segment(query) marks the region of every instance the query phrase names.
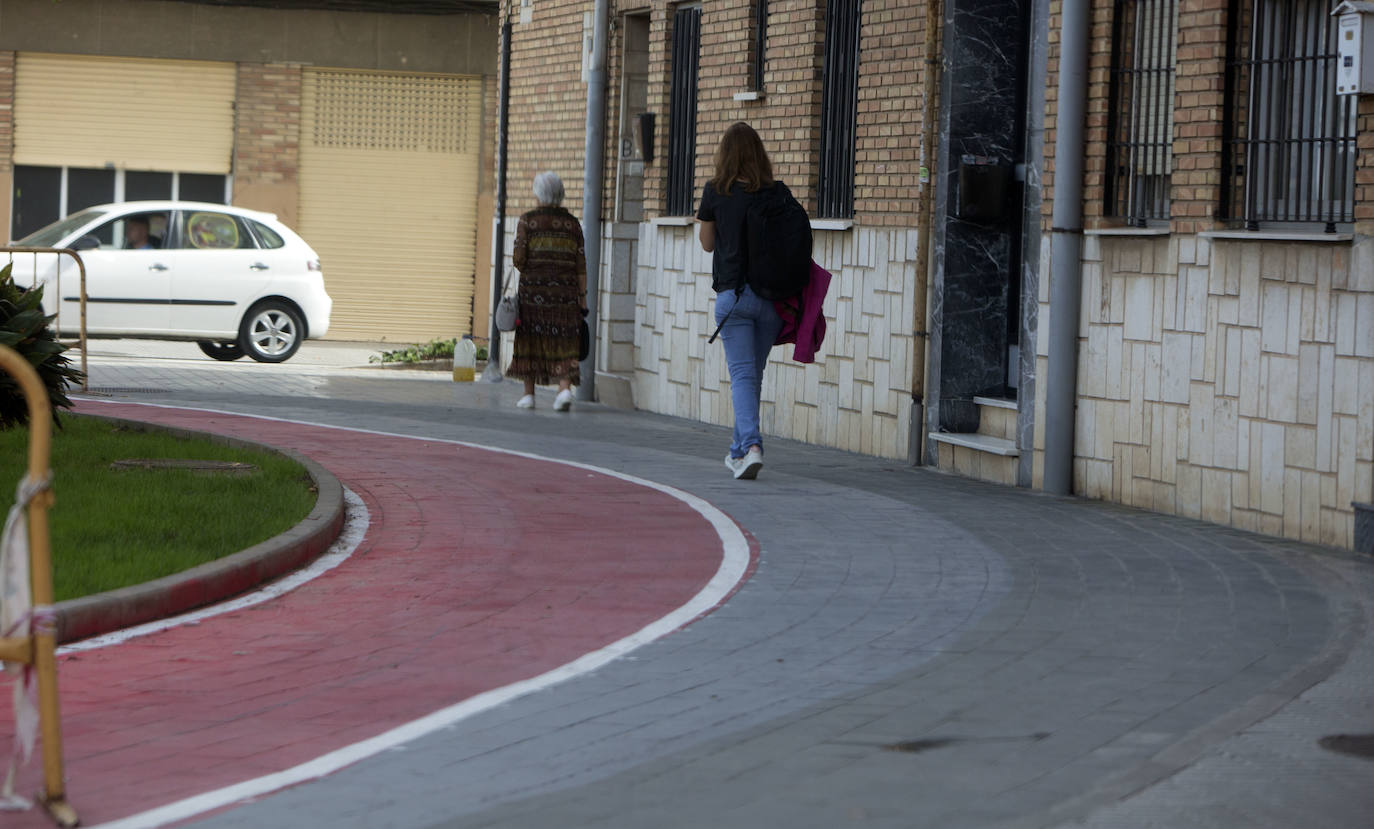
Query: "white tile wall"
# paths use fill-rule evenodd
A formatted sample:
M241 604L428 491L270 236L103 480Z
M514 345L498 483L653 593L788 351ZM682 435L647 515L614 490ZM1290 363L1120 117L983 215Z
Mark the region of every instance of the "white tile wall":
M916 234L911 230L858 228L844 232L817 232L814 258L833 273L833 280L824 307L829 331L816 363L808 366L791 361L791 345L774 348L764 378L761 417L765 433L884 457L907 458L911 407L911 367L917 278L915 272ZM634 364L635 399L639 408L726 425L734 422L721 343L705 344L714 326L709 256L700 251L693 227L656 226L641 224Z
M1340 243L1257 242L1189 237L1096 237L1085 247L1082 338L1076 454L1083 465L1082 491L1087 495L1340 547L1353 544L1352 500L1374 501L1374 266L1374 240ZM1044 279L1040 297L1041 330L1049 325L1048 284ZM1043 428L1035 429L1037 470L1045 448ZM1043 412L1044 383L1037 385L1036 413Z

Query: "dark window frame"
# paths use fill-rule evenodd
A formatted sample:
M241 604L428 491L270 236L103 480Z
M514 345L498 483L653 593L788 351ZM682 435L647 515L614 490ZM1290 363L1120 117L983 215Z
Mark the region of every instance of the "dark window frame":
M1331 234L1354 222L1357 96L1335 95L1336 25L1327 0L1231 0L1228 12L1228 47L1223 130L1223 185L1219 216L1248 230L1259 230L1266 226L1294 227L1312 224Z
M1174 118L1178 0L1115 0L1112 27L1112 56L1108 112L1108 132L1105 203L1106 215L1123 219L1131 226L1144 227L1166 223L1170 218L1170 196Z
M820 160L818 188L818 218L853 218L857 120L859 47L862 18L861 0L827 0L825 12L824 68L822 82Z
M698 4L685 4L675 8L672 17L668 142L665 201L666 214L670 216L692 216L695 202L695 165L697 126L698 81L700 57L702 7Z
M754 0L754 10L753 27L751 33L751 90L757 92L763 92L766 64L767 21L768 17L768 0Z

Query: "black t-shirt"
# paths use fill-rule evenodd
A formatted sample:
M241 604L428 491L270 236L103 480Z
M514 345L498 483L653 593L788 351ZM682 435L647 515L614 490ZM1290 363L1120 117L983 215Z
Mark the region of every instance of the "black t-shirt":
M715 223L715 246L713 256L713 289L717 292L736 289L743 285L747 263L746 240L746 219L750 201L770 191L768 187L754 193L748 193L740 182L733 183L728 194L721 195L709 181L705 186L696 219ZM775 182L773 186L790 196L790 190L781 182Z

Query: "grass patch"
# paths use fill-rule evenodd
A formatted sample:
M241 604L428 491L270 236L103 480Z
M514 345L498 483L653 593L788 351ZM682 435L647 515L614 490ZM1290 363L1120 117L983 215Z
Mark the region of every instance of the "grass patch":
M56 506L48 512L52 536L55 599L60 601L149 581L234 553L285 531L307 516L316 503L316 492L304 466L278 454L226 446L204 439L186 439L158 431L143 431L92 418L64 414L61 429L54 429L52 460ZM28 429L0 431L0 501L8 511L16 487L27 466ZM211 475L183 469L110 469L112 461L133 458L175 458L243 462L259 467L248 475Z

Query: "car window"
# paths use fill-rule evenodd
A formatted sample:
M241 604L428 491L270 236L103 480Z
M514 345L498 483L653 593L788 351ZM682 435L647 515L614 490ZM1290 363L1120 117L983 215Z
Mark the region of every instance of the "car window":
M96 209L86 209L46 226L19 240L15 244L20 246L43 247L50 247L56 244L73 231L91 221L107 211Z
M254 248L255 243L241 220L228 214L212 211L184 211L182 215L180 246L184 248L206 250L214 250Z
M285 243L281 236L270 227L262 223L255 220L249 220L254 230L258 235L263 247L271 249L275 249L283 247Z
M156 249L161 248L167 229L167 215L161 211L125 215L102 224L82 236L94 236L99 242L99 250L110 250Z

